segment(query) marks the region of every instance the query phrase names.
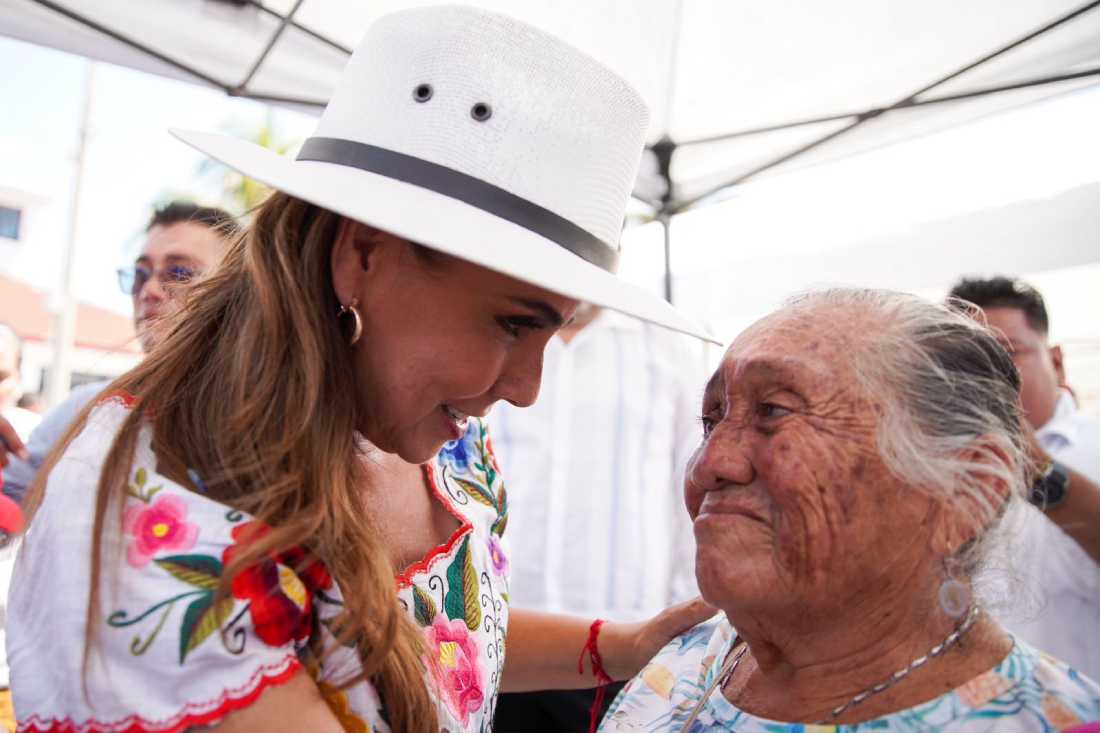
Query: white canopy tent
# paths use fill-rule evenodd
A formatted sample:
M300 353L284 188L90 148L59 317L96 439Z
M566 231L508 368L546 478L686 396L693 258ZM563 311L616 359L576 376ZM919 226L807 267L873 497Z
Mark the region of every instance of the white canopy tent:
M737 2L725 0L474 0L474 4L509 13L564 37L624 74L645 95L653 112L648 151L635 191L638 210L664 224L667 271L669 217L723 197L747 181L872 149L1100 82L1100 0L1084 3L1079 0L929 0L919 3L861 0ZM315 110L324 103L347 56L373 18L400 8L433 3L411 0L0 0L0 34L223 89L230 94ZM671 276L666 272L665 293L671 295Z

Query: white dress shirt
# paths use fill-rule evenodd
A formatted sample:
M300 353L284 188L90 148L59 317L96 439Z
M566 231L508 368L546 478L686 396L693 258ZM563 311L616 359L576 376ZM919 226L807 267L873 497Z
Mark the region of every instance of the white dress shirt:
M1038 610L1019 622L1009 618L1007 625L1010 630L1041 650L1061 659L1094 679L1100 679L1100 566L1070 537L1036 508L1027 505L1024 510L1019 541L1013 548L1018 564L1023 570L1028 590L1039 603ZM1054 416L1037 433L1040 443L1057 460L1095 482L1100 482L1100 419L1079 412L1071 395L1064 393L1058 403Z
M697 596L694 574L694 538L682 497L683 468L702 435L698 419L705 380L703 347L692 340L606 310L567 343L556 337L547 345L541 391L535 406L523 410L501 402L490 415L490 433L508 491L510 508L508 535L511 546L511 602L514 607L622 620L646 618L673 602Z

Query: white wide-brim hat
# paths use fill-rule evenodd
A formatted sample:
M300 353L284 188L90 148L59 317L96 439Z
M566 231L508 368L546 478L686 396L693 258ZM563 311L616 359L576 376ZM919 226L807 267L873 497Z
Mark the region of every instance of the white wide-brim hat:
M510 17L471 8L450 6L401 11L375 22L351 58L315 132L292 159L250 142L219 134L173 130L175 136L213 158L273 188L371 226L565 296L599 305L702 339L715 339L664 300L619 279L614 272L623 218L644 145L648 114L640 95L612 71L562 41Z

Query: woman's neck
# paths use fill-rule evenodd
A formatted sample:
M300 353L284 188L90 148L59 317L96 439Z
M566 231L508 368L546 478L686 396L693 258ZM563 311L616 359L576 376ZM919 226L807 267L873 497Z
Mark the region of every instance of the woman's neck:
M966 618L953 618L926 604L890 599L876 603L863 602L838 614L802 614L785 622L772 613L763 618L733 614L729 618L750 648L722 691L736 707L762 718L792 722L815 722L829 719L833 710L851 701L853 697L885 681L944 641ZM840 723L864 721L930 700L955 688L999 663L1011 648L1011 640L993 619L981 612L955 645L882 692L870 697L829 722Z

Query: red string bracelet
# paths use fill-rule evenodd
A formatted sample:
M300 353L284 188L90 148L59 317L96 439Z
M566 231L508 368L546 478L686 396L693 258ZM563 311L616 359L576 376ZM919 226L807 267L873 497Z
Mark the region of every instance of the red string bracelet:
M596 619L590 626L587 642L582 649L578 663L578 673L584 675L584 653L588 654L593 674L597 681L597 688L595 698L590 713L590 724L589 733L595 733L604 701L607 685L614 682L604 668L601 656L598 649L597 641L600 629L604 622L604 619Z

